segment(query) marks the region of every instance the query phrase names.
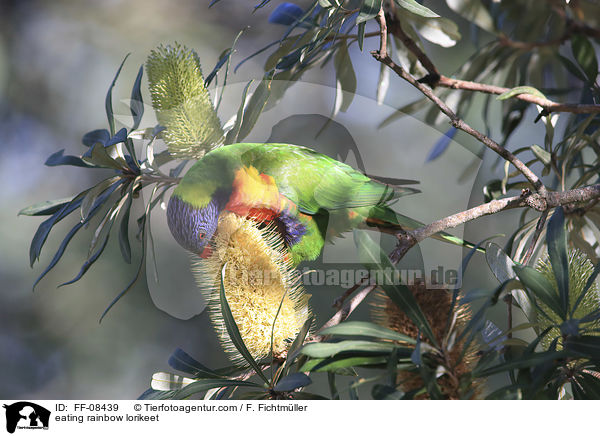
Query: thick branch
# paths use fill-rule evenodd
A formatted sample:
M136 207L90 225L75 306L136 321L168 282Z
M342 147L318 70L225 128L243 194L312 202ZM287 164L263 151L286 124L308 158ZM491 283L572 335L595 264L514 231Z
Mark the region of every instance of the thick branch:
M598 184L561 192L548 192L545 198L539 194L529 192L525 191L522 195L495 200L489 202L439 220L411 232L412 235L417 243L439 232L465 223L484 216L494 214L502 211L516 208L527 207L543 212L556 207L574 203L585 202L600 198L600 184Z

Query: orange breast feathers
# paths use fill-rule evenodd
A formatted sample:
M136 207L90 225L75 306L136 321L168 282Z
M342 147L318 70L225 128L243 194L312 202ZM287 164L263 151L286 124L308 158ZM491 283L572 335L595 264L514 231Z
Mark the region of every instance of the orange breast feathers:
M260 174L256 168L251 166L239 169L236 173L234 180L232 193L225 209L241 216L248 216L260 221L270 221L280 214L282 211L290 206L289 201L280 194L274 179L270 176L265 174Z

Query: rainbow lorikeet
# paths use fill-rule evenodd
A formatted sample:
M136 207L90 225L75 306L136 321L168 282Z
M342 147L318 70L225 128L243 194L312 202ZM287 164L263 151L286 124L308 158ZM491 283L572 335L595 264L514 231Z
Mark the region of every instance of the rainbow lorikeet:
M377 181L336 160L305 147L287 144L269 144L239 143L218 148L208 153L191 167L174 191L169 201L167 212L168 225L177 242L191 252L203 257L210 255L210 241L216 231L220 213L230 212L264 223L274 223L289 248L293 263L315 259L320 254L325 243L347 231L363 226L371 226L392 230L401 229L401 224L416 228L420 223L393 212L388 205L392 199L419 191L411 188L395 186Z

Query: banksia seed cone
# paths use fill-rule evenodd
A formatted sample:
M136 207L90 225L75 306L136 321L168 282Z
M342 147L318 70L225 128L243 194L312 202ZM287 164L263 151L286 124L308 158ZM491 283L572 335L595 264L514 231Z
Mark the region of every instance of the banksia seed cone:
M473 382L468 387L460 386L461 378L471 372L474 365L476 349L471 345L462 358L464 340L448 347L445 353L445 363L446 371L439 377L437 381L443 395L449 399L459 399L463 398L462 392L469 392L472 399L479 392L479 386ZM425 316L439 344L444 344L446 339L446 329L452 303L452 293L445 289L427 289L424 282L420 281L408 286ZM406 314L382 291L378 290L372 307L372 318L381 325L416 339L418 334L418 329ZM400 389L405 392L415 391L424 387L423 379L417 372L407 371L398 371L398 380ZM461 304L457 301L452 316L455 322L450 322L457 338L461 335L464 327L471 317L471 313L467 306ZM420 394L414 399L428 399L428 394ZM429 342L427 338L421 337L422 342Z
M224 134L203 78L199 58L196 52L176 44L175 46L160 46L156 49L151 51L146 63L153 106L159 123L167 129L163 133L163 137L171 154L179 158L201 158L205 153L222 144Z
M568 257L569 273L569 313L582 294L586 284L594 269L594 266L584 253L578 250L571 250ZM594 282L575 310L573 318L580 319L600 308L600 299L596 283ZM551 325L556 324L560 325L562 322L561 317L540 301L537 301L538 305L552 320L548 320L542 313L538 314L537 318L539 332L543 331ZM559 291L555 276L547 255L538 260L535 268L540 272L549 280L553 287L554 292L558 295ZM548 349L552 341L558 337L558 349L562 348L562 336L559 328L553 327L546 336L542 339L541 343L544 348ZM589 322L580 324L580 329L596 329L600 328L600 320L594 320ZM598 334L596 331L588 334Z
M221 273L223 265L227 264L224 281L225 295L245 345L255 359L264 358L271 354L271 338L273 337L273 356L277 358L285 356L288 347L310 315L308 300L310 295L305 293L300 283L299 273L292 266L287 249L279 233L273 228L260 228L258 223L230 213L226 213L221 215L212 245L212 254L206 259L199 259L193 267L197 282L207 298L210 316L221 343L234 362L242 364L243 360L231 342L222 315L219 297L221 285Z

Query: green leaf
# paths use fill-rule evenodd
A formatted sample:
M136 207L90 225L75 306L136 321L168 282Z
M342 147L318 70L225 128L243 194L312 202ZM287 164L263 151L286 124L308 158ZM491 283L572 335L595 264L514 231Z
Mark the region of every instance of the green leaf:
M582 355L586 356L594 360L600 360L600 336L595 336L584 335L580 336L571 336L566 339L564 343L565 349L576 353Z
M59 210L65 205L72 201L74 197L60 199L44 201L24 208L18 212L18 215L35 216L43 216L52 215Z
M228 335L234 345L240 354L254 370L258 376L268 384L270 383L246 347L240 334L238 327L232 314L225 293L224 280L227 264L222 267L221 275L220 298L221 310Z
M394 344L390 343L383 343L367 341L353 340L347 340L335 343L310 343L305 345L300 351L304 355L314 358L322 358L331 357L341 353L358 353L381 354L390 354L394 348Z
M523 94L530 94L542 98L546 98L544 94L535 88L530 86L518 86L507 91L498 96L496 100L506 100L513 97Z
M326 372L330 371L338 373L348 368L364 366L381 365L386 363L388 357L382 356L367 356L351 357L339 356L334 358L312 359L305 363L299 370L303 372ZM346 375L352 375L350 374L343 373Z
M430 18L435 18L439 17L439 15L414 0L395 0L398 5L399 6L412 13L423 17Z
M336 72L336 94L333 114L334 116L341 111L345 113L353 101L357 85L357 80L346 43L342 41L339 46L334 58L334 64Z
M406 342L411 344L415 344L415 339L387 328L378 325L373 323L361 321L347 321L334 326L326 328L319 332L319 335L324 336L362 336Z
M207 378L212 379L221 378L225 375L218 371L214 371L199 362L183 350L181 348L177 348L170 357L168 361L169 366L178 371L193 375L196 378Z
M144 107L143 100L141 92L141 84L143 73L143 64L139 69L132 91L130 105L130 109L132 116L133 120L133 124L130 131L136 130L138 128L144 113Z
M404 116L409 115L422 109L426 107L429 100L424 97L413 102L405 105L397 109L389 116L381 122L378 126L378 128L382 128L387 126L391 124Z
M502 373L515 369L524 368L530 368L550 362L569 357L569 353L562 351L548 351L544 352L536 353L519 358L490 367L481 369L476 368L473 372L473 377L488 377L495 374Z
M131 249L129 239L129 224L131 207L133 202L133 185L135 182L131 185L126 202L123 208L123 214L121 218L120 226L119 231L119 245L122 256L126 263L131 264Z
M382 6L383 0L363 0L358 16L356 20L356 24L362 23L372 19L378 14Z
M45 161L45 165L50 167L57 166L67 165L81 167L85 168L89 168L94 167L84 161L79 157L74 156L70 155L64 155L64 149L62 149L49 156L47 160Z
M360 51L363 51L364 39L366 23L364 22L363 22L358 24L357 30L358 44Z
M115 176L101 181L88 191L83 200L81 204L81 219L87 219L89 213L99 196L104 192L116 182L120 180L120 176Z
M82 157L83 161L95 165L102 167L120 170L124 169L127 165L117 160L119 154L113 152L114 148L112 147L106 147L99 143L97 143L89 148L87 152Z
M244 115L247 101L247 96L249 88L253 82L252 80L247 83L242 93L242 97L240 105L238 109L237 115L233 124L232 128L227 132L225 140L225 144L230 144L239 142L238 138L240 129Z
M540 146L536 145L532 145L530 148L534 155L546 166L550 165L551 163L551 153L541 148Z
M558 287L562 309L561 313L566 314L569 310L569 266L567 250L567 240L565 228L565 224L564 211L562 207L557 207L549 220L547 227L546 239L549 258Z
M206 391L210 389L222 387L244 387L261 388L261 386L255 383L246 381L238 380L218 379L216 380L200 380L186 386L182 389L176 392L172 399L176 400L181 399L185 399L195 394Z
M586 76L580 69L580 68L576 65L569 59L559 54L558 56L560 60L567 70L573 75L578 78L582 81L585 82L588 80Z
M111 136L114 136L115 132L115 126L113 110L112 105L112 91L119 76L123 66L130 54L128 53L125 57L120 65L114 78L108 90L105 101L105 107L108 121L110 129Z
M491 33L496 33L496 30L493 19L483 3L479 0L445 0L448 7L468 21Z
M380 285L389 298L414 322L417 327L424 335L428 337L432 344L436 345L437 341L426 318L411 291L404 285L393 285L397 280L394 279L401 276L382 249L367 235L366 231L355 231L354 236L355 244L357 245L361 262L370 270L376 270L378 277L382 277L385 283Z
M588 39L583 34L576 34L571 39L571 47L573 55L578 64L585 73L589 82L594 83L596 80L598 73L598 64L594 47Z
M306 374L302 373L292 373L282 378L275 386L273 390L277 392L290 392L302 387L304 387L312 383L312 380Z
M415 17L415 26L418 33L427 40L442 47L452 47L462 38L457 25L452 21L446 18L429 18Z
M488 243L485 250L487 254L485 254L487 263L494 275L500 283L502 283L508 280L517 277L513 269L515 264L505 252L495 243Z
M273 72L269 72L259 84L249 100L243 114L243 118L238 135L237 141L240 141L247 137L256 123L268 100L271 92L271 86L273 78Z
M545 304L555 313L564 319L566 314L563 310L560 298L551 282L541 273L533 268L526 266L515 266L514 269L519 279L528 290L532 292L535 298L537 298Z

